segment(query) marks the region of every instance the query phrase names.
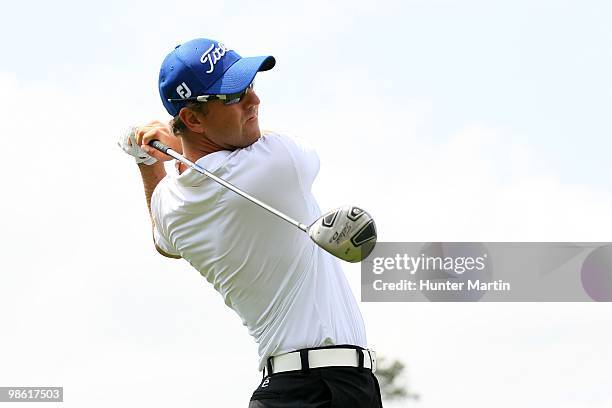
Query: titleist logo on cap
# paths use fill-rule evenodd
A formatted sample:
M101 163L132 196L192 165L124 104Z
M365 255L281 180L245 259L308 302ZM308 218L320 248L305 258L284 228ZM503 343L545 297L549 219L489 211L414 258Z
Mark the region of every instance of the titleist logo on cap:
M203 53L200 60L202 64L209 63L209 69L205 72L208 74L213 73L216 63L224 56L227 51L231 50L223 44L219 42L217 47L213 44Z

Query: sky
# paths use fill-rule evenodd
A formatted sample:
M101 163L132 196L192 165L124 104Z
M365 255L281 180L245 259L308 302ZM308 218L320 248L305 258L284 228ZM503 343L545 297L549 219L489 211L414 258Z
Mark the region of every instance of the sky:
M0 386L64 386L65 407L148 406L246 406L262 375L257 372L257 348L238 318L199 274L185 262L159 257L153 248L143 192L136 166L115 146L119 133L129 125L169 118L158 98L157 77L162 58L179 43L198 37L219 39L245 56L275 55L277 67L257 76L261 126L305 138L318 149L322 167L313 189L323 210L354 202L371 212L377 223L380 242L511 241L609 242L612 225L611 137L612 73L612 6L606 1L361 1L109 2L25 1L10 3L0 17L0 110L4 152L0 165L5 194L0 202L2 239L0 269ZM605 303L360 303L370 344L380 355L406 363L405 381L422 399L412 405L423 408L543 406L593 408L609 407L612 399L609 368L612 363L611 307ZM360 299L359 266L343 264L355 296Z

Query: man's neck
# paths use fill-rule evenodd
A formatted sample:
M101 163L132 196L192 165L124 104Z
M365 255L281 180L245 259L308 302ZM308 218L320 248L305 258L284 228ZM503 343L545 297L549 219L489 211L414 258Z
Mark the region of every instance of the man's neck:
M181 139L182 143L183 151L183 155L189 160L194 163L201 158L207 155L218 151L225 150L221 147L215 144L207 139L203 137L201 138L197 138L196 141L184 138ZM182 163L179 163L178 168L180 175L189 167Z

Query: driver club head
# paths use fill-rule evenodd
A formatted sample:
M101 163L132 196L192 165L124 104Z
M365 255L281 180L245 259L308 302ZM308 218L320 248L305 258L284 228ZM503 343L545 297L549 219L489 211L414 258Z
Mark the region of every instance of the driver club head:
M318 245L326 251L339 258L349 262L359 262L366 258L374 249L376 242L376 227L373 219L367 212L358 207L347 205L328 212L315 221L313 224L308 227L308 233L311 239Z

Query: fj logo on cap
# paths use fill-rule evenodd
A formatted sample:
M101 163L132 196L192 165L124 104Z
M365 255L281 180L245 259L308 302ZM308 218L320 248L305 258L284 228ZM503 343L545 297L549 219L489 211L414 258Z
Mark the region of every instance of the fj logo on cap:
M176 89L176 90L178 94L182 99L189 98L192 94L191 90L189 88L185 82L182 82Z
M226 52L231 50L221 43L218 43L218 45L215 49L215 44L213 44L205 51L200 60L202 64L209 63L209 69L205 72L208 74L213 73L216 63L224 56Z

